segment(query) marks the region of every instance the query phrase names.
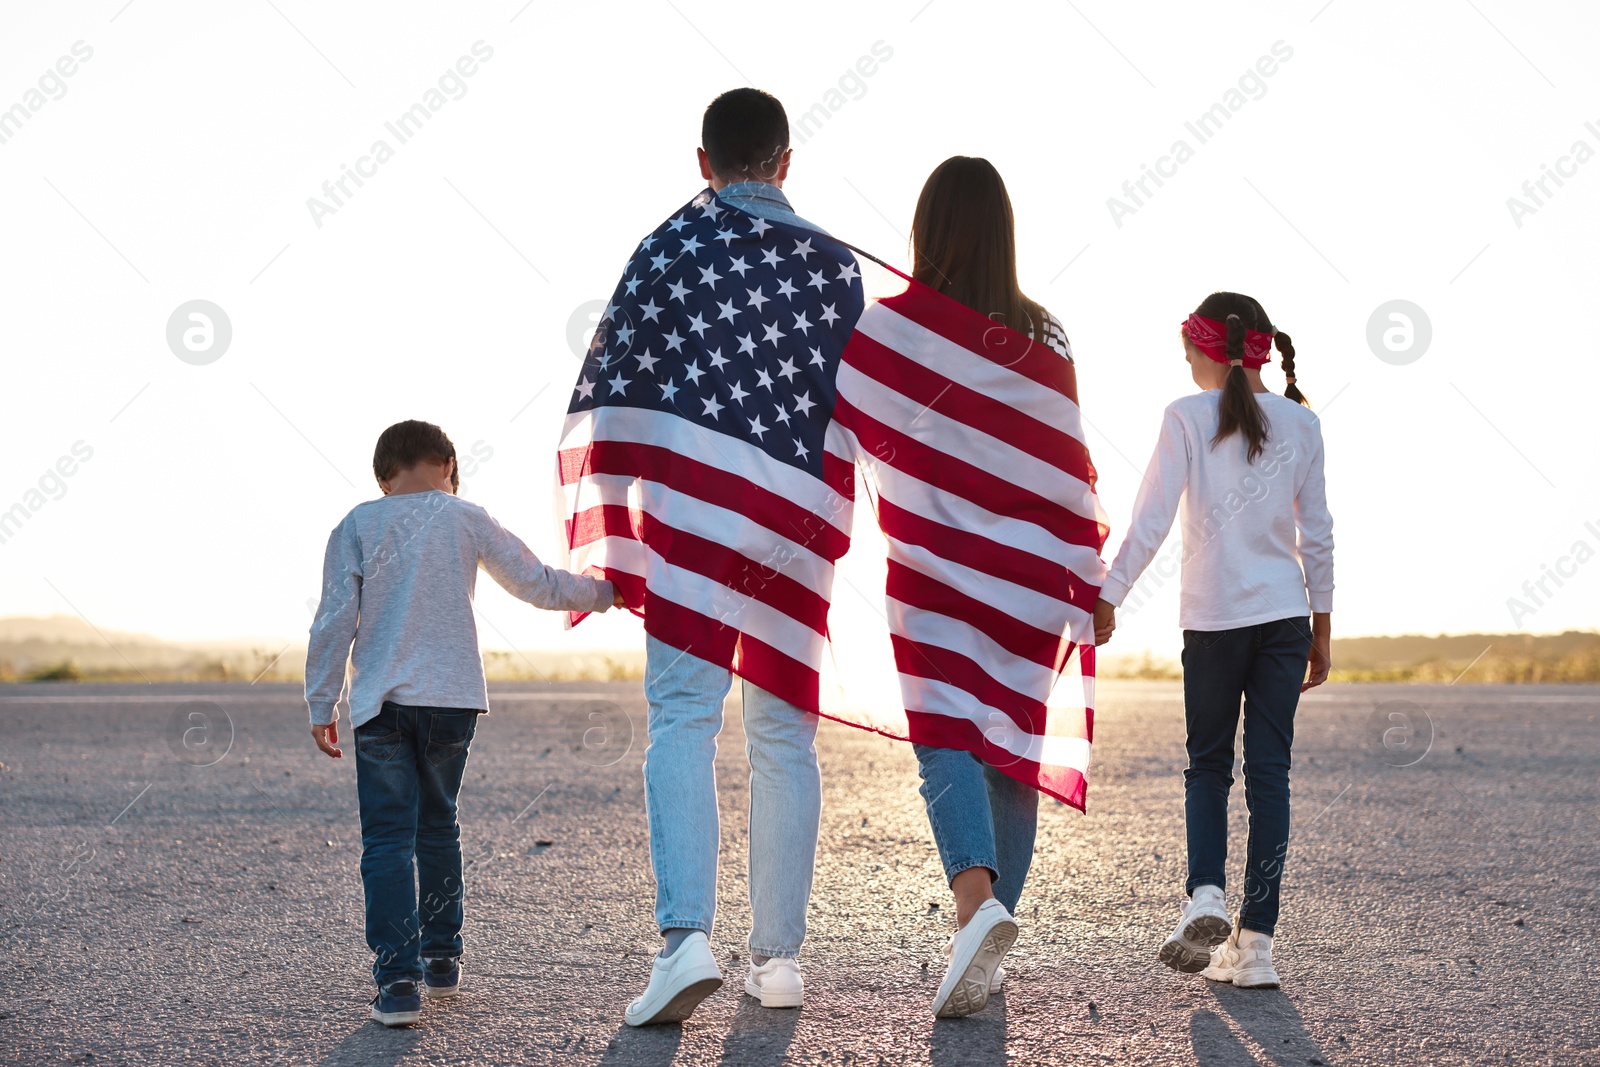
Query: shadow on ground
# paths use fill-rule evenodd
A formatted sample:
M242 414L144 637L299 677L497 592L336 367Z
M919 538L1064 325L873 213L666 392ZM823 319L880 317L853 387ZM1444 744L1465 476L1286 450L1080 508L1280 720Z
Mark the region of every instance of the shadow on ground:
M1243 1042L1223 1018L1210 1008L1195 1009L1190 1022L1190 1031L1196 1062L1211 1067L1231 1067L1236 1064L1257 1067L1264 1062L1277 1067L1316 1067L1333 1063L1308 1031L1298 1011L1281 990L1243 990L1220 984L1211 987L1210 992L1215 1004L1232 1019L1234 1024L1257 1045L1266 1057L1265 1062Z
M350 1033L319 1062L319 1067L393 1067L405 1061L423 1040L422 1032L406 1028L389 1028L374 1022L368 1022Z

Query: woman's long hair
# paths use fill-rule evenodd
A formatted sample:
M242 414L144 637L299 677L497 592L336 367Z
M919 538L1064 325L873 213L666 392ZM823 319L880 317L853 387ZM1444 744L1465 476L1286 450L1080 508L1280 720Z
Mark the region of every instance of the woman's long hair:
M936 167L924 184L915 210L911 239L914 278L1019 333L1043 340L1044 309L1021 292L1017 280L1014 212L1002 178L990 162L980 157L953 156Z

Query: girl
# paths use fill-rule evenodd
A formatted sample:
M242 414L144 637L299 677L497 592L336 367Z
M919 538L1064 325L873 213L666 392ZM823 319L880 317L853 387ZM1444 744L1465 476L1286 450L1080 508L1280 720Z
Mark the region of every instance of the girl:
M1200 392L1167 406L1159 442L1136 501L1131 528L1108 574L1096 610L1097 644L1108 640L1115 625L1114 613L1162 544L1178 511L1182 513L1183 542L1180 623L1184 628L1183 666L1188 762L1185 774L1189 896L1181 922L1160 948L1159 959L1180 971L1251 988L1279 986L1271 955L1289 832L1289 770L1295 711L1301 693L1324 682L1330 670L1329 639L1333 583L1331 519L1325 500L1321 428L1295 383L1294 349L1288 335L1273 328L1259 302L1238 293L1217 292L1206 298L1181 327L1185 355ZM1224 901L1228 799L1242 697L1245 797L1250 821L1242 905L1233 924ZM1289 387L1282 397L1268 392L1259 375L1275 341Z
M936 843L955 899L958 930L949 947L952 961L933 1005L936 1016L964 1016L981 1010L1004 979L1002 960L1018 934L1013 916L1032 860L1037 818L1037 791L983 763L966 751L915 745L922 791ZM1005 185L995 168L983 158L955 156L938 165L924 184L915 212L911 240L914 278L1051 349L1070 363L1070 347L1059 320L1022 293L1017 282L1014 216Z

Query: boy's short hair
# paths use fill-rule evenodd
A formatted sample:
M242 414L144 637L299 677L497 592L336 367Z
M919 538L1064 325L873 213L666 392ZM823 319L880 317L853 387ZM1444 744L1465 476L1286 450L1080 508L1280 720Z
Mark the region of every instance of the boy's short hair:
M389 426L379 437L373 457L373 468L376 479L381 483L425 461L434 461L442 464L456 459L456 449L447 434L437 425L419 420L408 420ZM452 485L459 485L459 463L452 475Z
M701 140L713 173L726 180L769 179L776 174L780 157L789 146L789 127L783 104L770 94L753 88L740 88L723 93L711 102L704 113Z

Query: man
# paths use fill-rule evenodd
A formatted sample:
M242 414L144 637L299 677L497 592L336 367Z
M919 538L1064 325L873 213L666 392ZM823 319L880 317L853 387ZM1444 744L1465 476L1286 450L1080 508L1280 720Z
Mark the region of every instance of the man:
M626 1022L634 1026L682 1020L723 981L709 942L715 907L719 828L714 762L723 704L742 656L736 607L713 611L723 629L736 633L730 647L669 634L653 601L647 613L646 691L650 742L644 766L652 861L657 887L656 919L664 940L645 992L627 1008ZM742 680L744 725L751 768L749 887L752 918L746 991L766 1007L799 1007L804 985L796 958L804 939L820 818L821 786L815 745L817 716L747 680ZM789 125L781 102L763 91L742 87L719 96L705 111L698 155L701 173L718 199L760 229L762 219L815 230L794 214L781 188L790 164ZM736 277L705 288L674 287L668 315L697 311L696 323L743 314L745 322L759 318L762 299L730 284ZM682 366L718 365L722 355L696 325ZM695 270L659 266L634 274L654 285L683 273L692 284ZM618 356L605 355L597 367L630 367L642 357L624 341ZM634 330L614 322L597 344L615 344L618 333L630 339ZM717 600L730 605L738 601L737 582L732 593L718 584ZM712 201L700 206L722 218L736 217ZM700 503L691 491L672 498L687 508ZM694 263L695 242L672 262ZM638 610L648 592L641 587L628 604ZM653 251L672 246L667 229ZM642 367L659 362L644 349ZM653 336L640 320L639 336Z

